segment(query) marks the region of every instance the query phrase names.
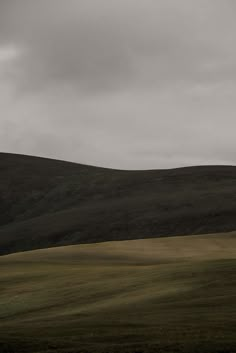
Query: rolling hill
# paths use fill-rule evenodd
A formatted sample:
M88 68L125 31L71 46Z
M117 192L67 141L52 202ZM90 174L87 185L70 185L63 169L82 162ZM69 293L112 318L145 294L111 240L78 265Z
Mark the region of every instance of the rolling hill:
M132 171L113 170L42 158L20 155L0 153L0 254L62 245L97 242L112 240L134 239L176 235L198 234L231 231L236 229L236 167L226 166L210 166L194 167L166 170Z
M223 234L124 241L61 247L0 256L0 349L1 353L144 353L234 353L236 349L236 295L235 291L236 281L236 232Z

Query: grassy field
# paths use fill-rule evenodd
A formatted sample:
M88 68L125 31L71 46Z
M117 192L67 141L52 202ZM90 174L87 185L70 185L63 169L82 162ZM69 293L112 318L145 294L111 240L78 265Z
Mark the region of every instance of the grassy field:
M8 255L0 257L0 353L50 353L54 352L73 353L79 352L134 353L152 352L217 353L236 353L236 233L140 240L62 247Z

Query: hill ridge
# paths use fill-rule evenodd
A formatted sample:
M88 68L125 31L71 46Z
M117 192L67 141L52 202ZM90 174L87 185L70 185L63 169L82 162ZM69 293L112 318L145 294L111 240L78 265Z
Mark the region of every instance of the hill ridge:
M224 164L212 164L192 165L188 165L179 167L161 168L155 168L135 169L131 169L115 168L96 165L76 162L62 159L47 157L39 155L34 155L17 153L13 153L0 151L0 159L2 159L2 157L11 158L18 158L39 160L50 161L69 164L78 166L82 166L90 168L97 168L106 170L110 171L131 172L141 172L170 171L198 169L221 168L236 168L236 165Z
M0 153L0 254L54 246L115 240L133 239L164 236L209 233L231 231L236 230L236 166L193 166L174 169L146 170L116 170L61 161L47 158L5 153Z

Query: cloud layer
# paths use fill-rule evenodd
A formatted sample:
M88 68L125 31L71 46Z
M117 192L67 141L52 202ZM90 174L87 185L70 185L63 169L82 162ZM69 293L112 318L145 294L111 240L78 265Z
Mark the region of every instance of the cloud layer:
M0 150L40 155L117 168L160 168L199 164L235 164L235 143L234 139L236 102L236 40L235 3L231 0L178 0L89 0L85 1L75 0L2 0L0 4Z

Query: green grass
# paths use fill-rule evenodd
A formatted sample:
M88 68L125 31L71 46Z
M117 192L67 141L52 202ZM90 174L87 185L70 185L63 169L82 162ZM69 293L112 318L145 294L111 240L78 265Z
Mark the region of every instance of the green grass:
M236 352L236 275L236 233L219 235L198 236L130 241L62 247L15 254L0 257L0 353L87 352L146 352L223 353Z

